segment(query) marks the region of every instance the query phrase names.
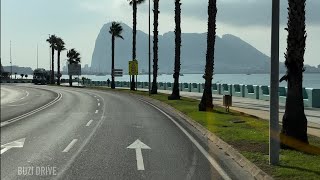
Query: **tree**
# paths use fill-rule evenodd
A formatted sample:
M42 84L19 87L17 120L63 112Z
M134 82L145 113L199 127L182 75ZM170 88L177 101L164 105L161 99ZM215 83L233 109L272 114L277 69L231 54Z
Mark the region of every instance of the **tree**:
M216 26L216 17L217 11L216 0L209 0L208 11L208 22L207 43L207 51L206 56L205 75L204 73L203 77L205 80L204 90L203 93L199 106L199 111L210 111L213 109L213 105L212 100L213 100L212 95L212 84L214 65L214 52L215 46Z
M115 38L119 38L124 39L121 35L121 34L123 30L123 29L120 23L114 22L112 22L112 24L110 28L109 32L112 36L112 60L111 73L112 77L111 86L112 89L115 89L115 85L114 70L114 58L115 42Z
M25 74L25 78L28 78L28 76L29 75Z
M80 54L79 52L78 52L73 48L67 52L67 58L68 56L67 62L68 60L69 64L79 64L81 59ZM69 85L72 86L72 75L69 75Z
M57 67L58 65L57 70L57 77L58 77L57 81L57 85L60 85L60 80L61 76L60 69L60 57L61 51L66 50L64 41L59 36L56 40L56 47L55 47L57 51Z
M20 74L21 78L22 80L24 76L24 74Z
M159 0L154 0L154 11L153 9L154 15L154 25L153 48L153 80L152 85L151 94L157 94L157 88L158 90L157 82L158 64L158 24L159 6Z
M287 69L287 73L282 79L286 80L288 89L287 93L285 109L285 113L283 117L282 123L281 138L281 144L283 148L292 147L290 148L295 148L292 142L300 142L308 144L307 127L307 119L304 112L303 91L302 87L304 67L304 58L306 38L305 12L305 8L306 0L288 0L289 7L288 10L288 19L287 28L284 28L288 31L287 44L287 51L285 54L285 65Z
M180 99L179 83L180 69L181 63L180 65L181 47L181 5L180 0L175 0L175 61L173 79L174 77L174 83L172 91L172 93L168 98L169 100L173 100Z
M56 48L57 37L55 35L51 35L46 41L50 44L51 50L52 62L51 69L52 67L51 72L51 84L55 84L54 71L54 52Z
M132 60L136 60L136 34L137 18L137 5L141 4L146 1L144 0L128 0L130 5L132 5L133 9L133 40L132 44L133 42L132 49ZM135 79L133 74L130 87L131 90L135 90Z

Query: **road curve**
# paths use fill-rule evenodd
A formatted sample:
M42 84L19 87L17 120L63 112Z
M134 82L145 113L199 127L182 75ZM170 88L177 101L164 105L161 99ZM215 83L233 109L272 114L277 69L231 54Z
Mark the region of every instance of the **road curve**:
M224 176L220 169L216 169L195 143L164 114L150 105L140 101L136 98L126 94L114 92L105 92L83 89L42 86L36 86L37 89L49 90L62 95L62 99L49 107L22 120L1 128L1 179L198 179L239 179L249 174L237 170L231 171L222 166L222 171L228 175ZM8 147L15 141L16 146L24 140L23 147ZM25 88L32 89L35 87L30 86ZM206 151L206 146L202 149ZM41 172L41 168L46 171Z

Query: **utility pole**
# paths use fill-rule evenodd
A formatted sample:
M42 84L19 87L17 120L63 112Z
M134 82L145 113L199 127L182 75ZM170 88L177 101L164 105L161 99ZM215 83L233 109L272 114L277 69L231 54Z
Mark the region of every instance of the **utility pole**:
M38 68L38 43L37 45L37 70Z
M279 162L280 140L279 137L279 97L278 93L279 85L279 24L280 4L280 0L272 0L272 18L271 41L271 66L270 89L271 87L270 96L270 110L269 133L269 163L276 166Z
M12 60L11 47L11 39L10 42L10 57L11 71L11 75L10 76L12 80L12 71L13 73L12 68Z
M151 25L150 21L151 17L150 19L150 9L151 5L150 4L150 0L149 1L149 38L148 42L149 46L148 49L149 47L149 82L148 86L149 90L149 97L151 93L151 51L150 38L151 40L150 35L150 23Z

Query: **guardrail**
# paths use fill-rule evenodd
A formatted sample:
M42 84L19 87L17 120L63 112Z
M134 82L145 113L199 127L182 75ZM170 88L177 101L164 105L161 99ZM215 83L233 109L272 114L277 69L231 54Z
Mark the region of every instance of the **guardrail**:
M255 99L269 101L270 95L270 87L268 86L249 85L237 84L226 84L212 83L212 93L222 95L230 95L239 97ZM304 106L309 107L320 108L320 89L308 88L303 88ZM204 84L202 83L179 83L180 91L191 92L196 92L201 93L203 92ZM287 87L279 87L279 103L286 103ZM164 83L162 82L158 82L158 90L172 90L174 84L169 82ZM88 86L107 86L106 81L97 81L85 80L84 83ZM116 87L130 87L130 82L124 82L116 81ZM148 89L148 82L138 82L138 88Z

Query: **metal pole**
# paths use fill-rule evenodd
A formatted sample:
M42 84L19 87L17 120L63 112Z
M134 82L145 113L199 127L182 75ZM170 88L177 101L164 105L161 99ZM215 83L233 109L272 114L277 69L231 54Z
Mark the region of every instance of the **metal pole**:
M37 45L37 70L38 68L38 43Z
M272 0L272 18L271 41L271 66L270 89L271 87L270 96L270 117L269 126L270 124L269 131L269 163L276 166L279 162L279 152L280 148L279 131L279 97L278 93L279 85L279 22L280 4L280 0Z
M148 86L149 92L149 97L151 93L151 52L150 37L150 23L151 25L150 21L151 17L150 19L150 9L151 5L150 4L150 0L149 1L149 37L148 41L149 47L148 46L149 50L149 82Z
M10 43L10 57L11 71L11 80L12 78L12 74L13 76L12 71L12 60L11 47L11 40Z

